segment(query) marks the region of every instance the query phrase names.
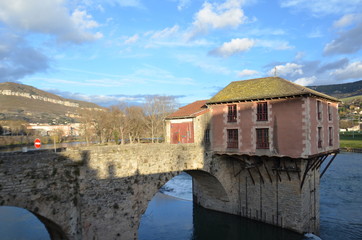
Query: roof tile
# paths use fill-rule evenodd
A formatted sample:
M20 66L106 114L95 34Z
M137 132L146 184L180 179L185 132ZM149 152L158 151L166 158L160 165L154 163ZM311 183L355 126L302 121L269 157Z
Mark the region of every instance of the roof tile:
M332 97L300 85L296 84L284 79L279 77L267 77L263 78L253 79L248 80L238 81L232 82L227 86L219 92L207 102L208 104L229 102L238 101L257 100L264 99L305 95L312 95L324 98L333 101L340 101L337 99Z
M173 113L166 117L166 119L189 118L190 118L198 116L208 111L207 107L206 109L205 106L205 105L208 100L200 100L198 101L197 101L182 107L177 111Z

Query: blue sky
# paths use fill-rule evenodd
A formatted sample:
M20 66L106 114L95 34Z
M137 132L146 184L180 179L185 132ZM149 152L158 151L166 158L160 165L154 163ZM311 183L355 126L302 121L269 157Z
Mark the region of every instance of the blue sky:
M362 79L362 0L221 0L217 1L191 0L0 0L0 82L12 81L29 85L69 98L94 102L104 106L115 104L121 101L142 103L145 96L154 95L175 96L180 104L186 104L197 100L209 98L232 81L271 76L276 75L303 85L316 85L345 83Z

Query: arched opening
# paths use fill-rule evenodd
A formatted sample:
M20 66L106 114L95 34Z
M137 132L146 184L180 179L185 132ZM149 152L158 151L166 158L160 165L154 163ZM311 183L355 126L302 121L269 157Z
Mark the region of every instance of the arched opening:
M44 240L49 239L55 240L60 239L68 239L66 235L57 224L46 218L36 213L29 211L26 209L17 207L9 206L0 206L0 230L2 239L25 239L29 240L34 239L40 239Z
M195 208L194 204L195 196L193 196L193 187L197 187L203 198L213 198L219 201L227 201L228 197L225 190L219 181L209 173L197 170L183 172L181 173L170 180L160 188L159 192L154 195L141 219L138 231L138 239L142 240L149 239L189 239L194 233L195 228L194 223L195 215L194 217Z

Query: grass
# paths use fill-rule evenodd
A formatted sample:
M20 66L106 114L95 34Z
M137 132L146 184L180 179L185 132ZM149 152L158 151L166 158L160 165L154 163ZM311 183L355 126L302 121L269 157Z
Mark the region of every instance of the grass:
M343 132L345 133L340 133L340 147L343 148L362 148L362 133L360 132Z

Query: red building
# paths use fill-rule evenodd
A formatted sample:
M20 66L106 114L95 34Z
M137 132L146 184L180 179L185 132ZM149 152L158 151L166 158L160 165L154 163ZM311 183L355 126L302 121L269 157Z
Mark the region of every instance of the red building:
M182 107L177 111L170 115L166 119L166 142L173 144L184 143L198 143L202 142L204 133L203 129L207 126L207 120L204 115L209 112L205 104L208 100L201 100Z
M232 82L213 97L206 103L211 112L210 123L211 150L222 152L232 152L249 155L282 156L307 158L317 154L339 150L339 127L338 106L339 100L329 96L299 85L278 77L263 78Z
M333 152L339 149L339 125L338 106L339 100L330 96L321 93L278 77L267 77L256 79L232 82L209 100L198 101L181 108L166 119L166 142L173 143L207 143L210 150L221 153L227 153L263 156L274 156L281 157L286 156L294 158L308 158L317 154Z

